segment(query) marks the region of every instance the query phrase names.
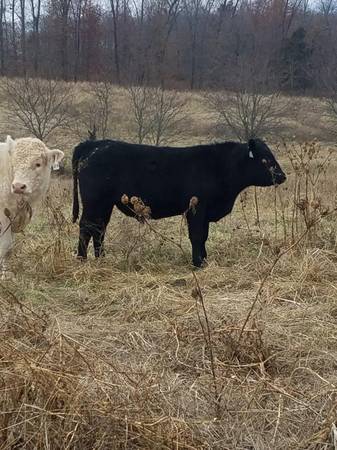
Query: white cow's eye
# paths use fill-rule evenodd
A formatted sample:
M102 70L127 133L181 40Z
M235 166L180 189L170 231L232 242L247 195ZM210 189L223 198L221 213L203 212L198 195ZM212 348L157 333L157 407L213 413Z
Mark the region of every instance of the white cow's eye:
M41 167L41 163L36 163L35 166L37 168Z

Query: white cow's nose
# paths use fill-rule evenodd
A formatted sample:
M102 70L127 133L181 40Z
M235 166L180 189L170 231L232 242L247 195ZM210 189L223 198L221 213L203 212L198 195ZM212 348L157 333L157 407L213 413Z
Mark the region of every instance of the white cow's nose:
M26 188L26 185L21 183L13 183L12 186L13 192L17 194L21 194L25 192Z

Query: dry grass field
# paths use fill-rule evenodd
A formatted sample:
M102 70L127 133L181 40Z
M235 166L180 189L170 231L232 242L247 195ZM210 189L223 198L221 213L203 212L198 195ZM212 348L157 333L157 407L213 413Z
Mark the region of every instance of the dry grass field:
M73 254L77 244L78 226L70 223L71 197L71 180L54 177L48 197L39 214L25 232L17 237L13 263L17 277L15 281L0 283L0 449L100 450L119 449L231 449L246 450L289 449L334 450L330 429L337 420L337 273L336 158L325 143L279 145L276 152L288 176L287 183L276 189L250 189L239 198L232 215L211 226L208 244L209 266L195 272L189 264L190 250L184 218L175 218L142 225L114 210L106 242L107 257L100 262L91 258L84 264L76 260ZM192 142L206 141L211 133L201 109L196 108L185 140ZM293 128L305 134L304 115L301 120L290 119ZM127 127L121 119L116 125L118 137L127 137ZM315 134L314 109L309 107L312 121L308 140Z

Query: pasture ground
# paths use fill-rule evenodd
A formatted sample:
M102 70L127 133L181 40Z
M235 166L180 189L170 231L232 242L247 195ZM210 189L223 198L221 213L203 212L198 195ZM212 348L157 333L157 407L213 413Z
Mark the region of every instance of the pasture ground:
M77 242L78 226L70 224L71 182L67 179L55 178L44 206L24 235L18 235L13 261L17 280L0 283L0 449L241 449L333 449L330 431L337 418L337 273L336 162L333 154L326 164L327 147L315 144L278 150L279 159L289 175L288 183L276 189L258 189L256 194L251 188L238 199L233 214L211 227L208 245L209 265L196 272L185 261L191 257L184 219L176 218L142 225L114 210L107 238L105 259L97 262L91 257L85 265L73 257ZM298 165L293 166L296 154L300 154Z

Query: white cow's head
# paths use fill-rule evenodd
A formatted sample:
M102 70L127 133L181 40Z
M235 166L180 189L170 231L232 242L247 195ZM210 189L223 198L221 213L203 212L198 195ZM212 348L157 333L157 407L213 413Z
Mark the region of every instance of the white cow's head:
M51 169L52 167L57 168L59 163L64 156L63 152L57 149L49 150L41 140L34 138L22 138L14 140L8 135L6 143L7 143L11 161L12 171L12 176L11 193L23 196L27 199L33 200L46 193L49 185Z

